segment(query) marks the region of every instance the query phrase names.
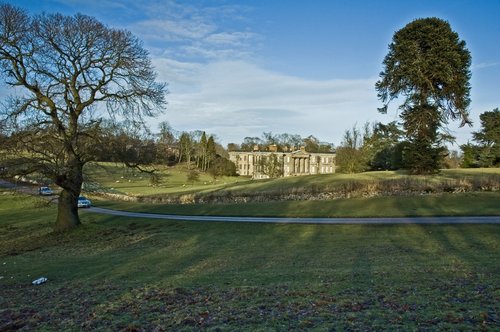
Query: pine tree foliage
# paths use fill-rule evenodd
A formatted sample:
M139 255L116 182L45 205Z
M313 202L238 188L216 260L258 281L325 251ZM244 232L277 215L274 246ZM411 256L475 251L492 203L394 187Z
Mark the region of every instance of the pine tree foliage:
M451 120L461 120L461 125L472 124L469 118L470 92L470 73L471 57L464 41L460 39L457 33L452 30L448 22L438 18L426 18L415 20L396 32L389 47L389 51L383 62L384 69L380 74L380 79L376 84L379 99L383 102L383 107L378 110L385 114L390 103L399 97L403 99L399 108L405 134L408 141L407 160L411 169L415 173L432 173L438 170L443 156L442 137L438 132Z

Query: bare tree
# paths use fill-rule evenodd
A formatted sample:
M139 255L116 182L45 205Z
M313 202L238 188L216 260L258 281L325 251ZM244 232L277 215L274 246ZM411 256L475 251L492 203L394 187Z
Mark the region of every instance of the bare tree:
M179 163L183 160L185 160L187 164L188 170L189 168L190 170L192 157L194 156L195 152L196 143L193 132L182 132L179 139L180 152L179 155Z
M364 137L369 135L368 123L364 125L365 131L364 136L355 124L351 129L345 131L343 139L340 146L336 149L336 162L340 169L340 172L347 173L355 173L364 171L367 166L367 160L364 152L362 149L364 145Z
M2 113L3 120L9 123L10 136L19 135L16 147L23 150L22 156L26 165L26 171L41 171L63 189L59 197L58 212L55 229L60 232L80 225L77 207L77 199L81 191L83 166L93 159L94 133L99 131L101 120L106 117L112 118L119 117L141 121L144 116L153 116L160 112L165 103L166 85L158 82L147 51L143 49L141 42L128 31L109 28L93 18L85 15L65 16L58 14L44 14L32 17L25 10L3 3L0 7L0 64L1 74L7 85L16 88L17 96L11 98L8 106Z

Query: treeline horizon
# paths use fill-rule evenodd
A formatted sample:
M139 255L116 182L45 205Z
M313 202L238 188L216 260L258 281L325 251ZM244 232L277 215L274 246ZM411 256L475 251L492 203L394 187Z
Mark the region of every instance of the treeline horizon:
M278 152L286 152L299 149L299 148L304 147L306 151L315 153L319 152L326 153L332 153L335 149L335 144L328 142L322 142L314 136L310 135L304 138L298 134L291 134L287 133L275 134L271 132L263 132L261 137L245 137L241 143L228 143L227 148L228 151L239 151L248 152L253 151L256 149L260 151L266 151L271 146L275 146Z
M194 165L201 171L209 171L216 162L223 175L234 175L232 162L230 162L228 152L233 151L251 152L255 150L268 151L270 146L275 146L275 152L287 152L304 148L309 153L336 153L337 164L339 172L350 173L383 170L394 170L411 168L407 155L409 147L402 125L395 121L385 124L380 122L366 123L360 128L356 125L345 131L342 140L338 146L333 143L321 141L311 134L304 138L298 134L263 132L261 137L247 136L239 143L228 143L226 148L219 142L217 136L201 130L181 131L173 129L167 121L160 123L158 133L152 133L147 130L141 134L136 130L129 131L130 126L122 126L122 132L114 137L129 135L131 139L128 144L129 152L142 150L133 159L141 159L147 163L165 163L171 166L185 161L189 165ZM472 133L472 142L460 145L458 150L448 149L444 144L453 142L455 138L447 133L441 133L436 145L439 149L441 157L441 168L459 168L500 167L500 110L496 108L480 115L481 129ZM110 152L103 155L102 161L109 161ZM127 160L125 152L118 159Z
M345 131L342 142L336 150L336 161L340 172L347 173L355 173L367 171L411 169L414 156L409 156L414 153L401 125L394 121L387 124L378 122L371 124L366 122L360 130L356 125ZM460 151L447 149L445 143L454 142L455 138L446 132L438 134L436 142L432 147L440 154L436 157L440 162L440 168L459 168L500 167L500 110L496 107L494 110L485 112L480 115L480 130L472 133L472 141L459 146Z

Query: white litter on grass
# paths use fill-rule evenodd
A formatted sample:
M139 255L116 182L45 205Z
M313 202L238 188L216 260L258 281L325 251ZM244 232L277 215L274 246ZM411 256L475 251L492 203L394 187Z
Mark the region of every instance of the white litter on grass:
M44 283L48 281L49 280L45 277L40 277L42 278L39 278L33 281L32 284L35 285L39 285Z

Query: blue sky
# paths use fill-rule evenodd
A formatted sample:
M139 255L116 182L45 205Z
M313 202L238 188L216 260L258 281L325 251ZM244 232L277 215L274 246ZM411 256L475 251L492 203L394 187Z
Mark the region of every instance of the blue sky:
M398 116L395 106L387 115L379 114L376 109L381 106L376 96L374 85L382 68L382 62L393 34L415 18L438 17L449 21L452 27L466 43L472 55L472 103L470 111L474 124L473 128L458 128L458 123L449 125L459 144L471 139L471 132L479 128L479 114L500 106L500 0L338 1L269 1L262 0L250 1L177 1L155 0L132 1L104 0L6 0L33 13L48 12L59 12L70 15L78 12L94 16L109 26L128 29L141 39L151 54L160 79L169 83L168 107L164 115L151 123L153 131L158 121L167 120L176 130L204 130L217 136L221 143L240 142L247 136L260 136L262 132L314 135L321 140L339 144L345 130L356 124L377 121L387 122L397 120Z

